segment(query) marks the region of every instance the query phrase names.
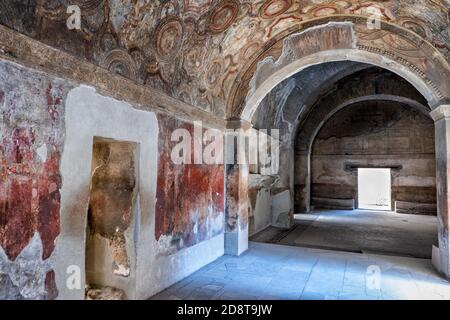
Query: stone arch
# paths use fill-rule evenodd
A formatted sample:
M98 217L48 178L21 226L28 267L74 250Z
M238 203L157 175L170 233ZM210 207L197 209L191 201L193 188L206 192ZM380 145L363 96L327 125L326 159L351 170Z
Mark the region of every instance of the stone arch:
M294 32L282 39L265 51L257 54L253 62L238 78L228 101L227 112L227 117L238 117L246 121L251 121L253 115L265 95L283 80L311 66L327 62L352 61L375 65L393 72L410 82L427 100L430 106L434 108L450 97L450 68L447 62L439 51L423 38L409 30L383 21L380 30L368 30L362 18L348 16L330 17L310 21L299 28L305 27L302 32Z
M427 100L407 81L401 79L396 75L378 68L374 68L368 75L364 70L364 74L360 71L340 80L336 84L339 89L330 90L320 99L307 108L306 115L303 119L295 121L297 126L292 130L292 147L296 148L292 160L294 163L294 169L291 173L296 181L292 187L296 205L296 210L300 212L309 211L311 198L310 196L311 188L311 149L316 136L324 124L336 113L343 108L353 104L371 101L388 101L400 103L414 108L429 117L430 107L426 106ZM375 80L371 86L366 85Z
M343 62L348 61L376 66L391 71L407 81L422 94L431 110L446 103L450 97L450 66L443 56L431 43L412 31L388 22L381 22L381 28L377 30L367 30L367 17L339 15L313 19L302 23L295 27L280 33L275 40L265 44L262 50L252 55L248 67L239 71L226 102L226 117L233 123L239 122L241 127L250 125L255 112L266 95L270 91L283 81L309 67L329 62ZM248 183L248 167L240 166L237 180L242 188L239 196L234 198L231 204L239 203L240 207L247 207L248 193L243 191ZM281 219L272 212L272 221L283 221L285 227L290 227L293 220L293 208ZM226 241L226 244L240 242L243 233L247 232L242 228L233 241ZM237 246L239 253L245 244ZM294 197L291 193L291 205ZM293 153L288 156L293 159ZM227 188L232 185L237 183L230 183ZM241 218L245 221L246 217Z
M356 98L348 100L334 108L322 119L314 131L311 135L308 141L308 145L309 155L311 154L311 148L317 135L325 123L338 112L343 109L354 104L365 102L374 101L387 101L400 103L414 108L426 116L431 119L430 113L430 109L426 106L412 99L396 95L378 94L376 95L371 95L363 96Z
M280 142L291 140L298 121L304 111L304 107L312 105L326 92L332 89L336 83L352 74L373 67L369 65L350 61L348 62L335 62L319 64L306 69L302 72L287 79L279 84L265 96L253 118L252 123L255 128L278 128L280 131ZM279 100L275 97L285 97Z
M313 143L318 133L323 126L331 117L342 109L351 105L358 103L366 102L371 101L386 101L395 102L407 105L417 110L426 116L431 119L430 113L430 109L426 106L414 100L409 98L396 95L378 94L376 95L371 95L363 96L356 98L348 100L334 108L328 113L326 117L322 119L311 136L308 142L308 150L310 151Z

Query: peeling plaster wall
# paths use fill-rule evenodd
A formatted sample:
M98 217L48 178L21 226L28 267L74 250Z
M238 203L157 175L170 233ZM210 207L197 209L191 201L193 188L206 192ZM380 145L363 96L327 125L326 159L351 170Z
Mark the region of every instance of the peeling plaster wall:
M436 205L436 196L434 138L434 125L432 120L411 107L392 102L367 102L349 106L338 112L326 123L319 133L313 145L312 162L312 205L319 205L314 202L314 198L353 199L357 202L357 171L346 169L346 165L369 166L401 166L401 170L392 170L392 208L396 201Z
M178 141L171 141L171 134L176 129L185 129L192 136L190 160L194 164L194 126L190 123L183 122L164 115L158 115L160 130L158 184L156 212L156 238L167 246L162 254L169 254L182 248L191 246L224 233L224 202L225 186L224 165L191 164L179 165L174 164L171 159L171 152Z
M202 170L200 177L206 177L206 168L189 168L182 166L173 168L169 157L171 150L167 144L172 129L189 125L154 113L137 110L127 103L99 95L93 88L81 86L69 92L70 99L67 104L67 132L66 151L62 163L63 177L72 184L63 185L63 230L59 250L61 254L57 277L58 283L64 287L65 271L70 264L84 263L84 231L86 220L86 207L78 204L85 203L88 196L90 180L90 167L80 166L79 163L89 162L92 154L92 141L94 136L121 141L129 141L139 144L138 191L136 209L137 229L135 233L136 243L136 276L134 286L126 296L130 299L145 299L181 279L202 266L212 261L223 254L223 211L220 206L224 194L208 193L216 185L205 178L196 181L196 169ZM193 201L194 193L199 191L195 188L206 188L206 195L217 196L217 208L212 205L203 208L207 203ZM83 290L65 290L61 297L79 299L84 296ZM192 193L179 191L180 187L192 188ZM71 161L77 154L83 154L76 164ZM218 182L223 181L223 172L218 169ZM191 212L186 205L192 201ZM201 193L197 193L198 199L202 200ZM200 232L196 237L196 227Z
M174 167L170 162L170 131L179 126L192 129L192 125L161 114L139 110L127 103L103 96L90 87L63 80L0 59L0 165L0 299L84 299L86 229L91 177L91 166L94 137L133 142L138 145L138 182L134 215L136 222L134 233L137 262L135 280L128 289L128 298L145 299L164 289L222 255L224 251L224 166L184 166ZM69 266L78 266L81 271L81 289L70 290L66 285Z
M59 164L63 150L65 130L64 109L67 93L73 87L71 83L22 68L18 65L0 60L0 235L0 299L52 299L57 293L54 274L53 252L56 240L60 232L60 190L62 183Z

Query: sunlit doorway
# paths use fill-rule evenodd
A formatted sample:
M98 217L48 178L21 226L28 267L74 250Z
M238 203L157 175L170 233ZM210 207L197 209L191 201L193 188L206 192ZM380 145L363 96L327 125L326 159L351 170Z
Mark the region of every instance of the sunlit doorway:
M379 210L391 210L391 169L383 168L358 168L358 209Z

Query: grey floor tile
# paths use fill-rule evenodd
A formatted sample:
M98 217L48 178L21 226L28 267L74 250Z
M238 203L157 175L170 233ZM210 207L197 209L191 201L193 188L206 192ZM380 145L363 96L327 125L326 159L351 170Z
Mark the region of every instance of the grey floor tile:
M332 251L316 250L259 243L250 243L250 250L240 257L224 256L155 296L151 299L220 299L224 300L271 299L298 299L311 300L340 299L344 300L395 299L450 299L450 284L435 272L428 260L376 255L351 254ZM367 268L371 265L379 266L381 271L380 288L371 288L367 282Z

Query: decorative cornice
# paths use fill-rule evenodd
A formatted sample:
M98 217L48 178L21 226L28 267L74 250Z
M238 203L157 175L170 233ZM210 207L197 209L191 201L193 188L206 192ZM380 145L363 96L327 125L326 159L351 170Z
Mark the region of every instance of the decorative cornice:
M430 115L435 122L436 122L442 119L446 119L446 120L450 119L450 105L442 105L437 107L432 111L431 111Z
M28 37L4 26L0 25L0 58L14 62L36 70L43 71L58 77L95 87L101 93L133 104L138 109L169 114L186 121L202 121L204 126L222 130L226 128L226 121L211 114L149 87L137 84L130 80L86 61L77 58L67 53Z
M445 98L443 94L439 89L435 82L430 79L422 70L412 63L405 59L389 51L374 47L367 46L363 45L357 45L358 49L364 51L375 53L391 58L393 60L398 62L409 69L415 73L427 83L435 92L437 96L441 99Z

